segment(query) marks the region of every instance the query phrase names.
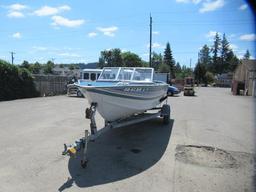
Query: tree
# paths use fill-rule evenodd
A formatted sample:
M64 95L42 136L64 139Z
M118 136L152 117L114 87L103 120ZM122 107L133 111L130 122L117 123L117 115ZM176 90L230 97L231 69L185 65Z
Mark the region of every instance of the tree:
M128 67L142 67L143 65L141 58L140 58L137 54L129 52L123 52L125 53L121 53L122 60L123 62L123 66Z
M71 69L71 71L75 69L75 68L74 64L70 64L68 67L70 71Z
M239 60L233 52L232 50L231 50L228 55L227 57L228 67L229 67L228 70L229 71L233 72L235 70L239 63Z
M218 33L217 32L214 38L214 44L212 50L213 55L212 60L213 62L211 68L210 66L210 70L214 73L218 73L219 71L219 67L220 59L218 54L220 50L221 40Z
M210 84L214 82L214 77L213 73L209 72L208 70L205 74L205 78L206 82L204 83L209 84Z
M41 66L39 62L35 62L31 67L31 72L34 74L39 74L41 69Z
M101 55L99 59L99 62L98 67L100 67L100 68L108 66L109 67L118 67L122 66L122 63L121 50L117 48L114 49L101 51Z
M249 60L251 55L250 54L249 50L247 49L245 54L243 58L246 60Z
M36 91L32 76L30 72L25 68L22 68L15 65L12 65L9 63L0 59L0 91L0 101L7 100L9 100L21 98L26 98L31 97L38 96L38 92Z
M198 58L200 63L206 67L208 70L210 67L211 63L210 48L205 44L199 52L199 58Z
M182 70L179 62L177 62L175 68L175 73L180 73Z
M30 69L30 65L28 61L24 60L20 67L23 68Z
M160 52L158 55L156 52L153 52L152 55L152 64L151 68L152 66L155 70L156 72L158 70L160 65L161 65L163 61L163 58Z
M53 73L54 63L52 61L48 61L44 67L44 72L45 74L49 74Z
M205 75L207 70L206 69L205 65L204 65L199 62L199 64L198 62L194 70L195 79L195 81L196 79L199 84L202 83L206 83Z
M161 65L160 63L159 70L157 70L161 73L169 73L170 71L170 69L168 65L164 63L162 63Z
M173 78L175 78L174 67L175 67L175 63L172 53L169 42L168 42L166 46L166 48L164 52L164 64L168 65L170 70L171 76Z
M221 62L219 66L219 73L228 72L229 66L229 62L228 62L230 50L230 45L227 39L226 40L225 32L223 35L223 38L221 42Z

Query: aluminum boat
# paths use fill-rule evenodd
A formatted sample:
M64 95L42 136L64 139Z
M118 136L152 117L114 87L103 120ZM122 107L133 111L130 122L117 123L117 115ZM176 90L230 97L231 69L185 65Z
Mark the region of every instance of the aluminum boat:
M103 69L97 81L93 82L78 82L77 85L82 93L88 100L89 104L96 103L97 105L97 110L106 122L112 122L117 120L126 118L135 114L139 114L156 107L166 98L168 86L165 82L157 81L153 81L154 72L154 68L124 67L108 67Z

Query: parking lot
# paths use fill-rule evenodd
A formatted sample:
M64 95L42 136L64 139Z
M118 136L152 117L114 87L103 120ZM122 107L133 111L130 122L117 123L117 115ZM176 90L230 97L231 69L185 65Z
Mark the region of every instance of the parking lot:
M186 191L231 191L254 191L255 181L255 148L256 144L255 103L255 98L231 95L230 89L222 88L196 88L196 97L175 96L167 98L171 108L171 123L163 126L161 119L157 119L127 127L111 130L102 135L94 142L89 143L89 160L87 169L80 168L80 158L70 159L61 155L63 148L63 143L72 143L77 139L82 137L84 129L89 129L89 120L84 118L84 111L88 104L86 99L82 98L62 96L46 97L0 102L0 191L102 191L106 192L115 191L125 192L132 191L145 191L149 192L162 191L175 191L179 192ZM103 121L98 114L96 118L99 127L103 126Z

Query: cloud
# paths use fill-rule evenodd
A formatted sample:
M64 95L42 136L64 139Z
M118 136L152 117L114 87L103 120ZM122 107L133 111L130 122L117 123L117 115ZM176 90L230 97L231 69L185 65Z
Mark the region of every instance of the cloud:
M159 31L153 31L152 34L157 35L161 34L160 33Z
M247 41L255 41L256 39L256 34L243 34L245 35L241 35L239 38L240 40Z
M93 37L97 36L98 34L95 32L90 32L89 34L88 32L88 37L92 38Z
M203 0L176 0L177 3L192 3L197 4L201 2Z
M15 11L19 11L27 8L27 6L26 5L15 3L17 4L13 4L8 6L9 10Z
M58 10L63 11L67 11L71 10L71 7L67 5L63 5L63 6L58 7Z
M46 51L47 49L47 47L37 46L36 46L31 47L35 50L40 51Z
M57 7L44 6L39 9L35 11L34 12L35 15L40 16L44 16L55 15L63 11L69 11L71 9L68 5L65 5Z
M65 53L61 53L57 54L60 56L67 57L82 57L78 54L74 53L64 52Z
M72 20L65 18L61 16L53 16L52 18L53 22L52 25L57 26L73 27L77 27L83 24L84 24L85 21L82 19Z
M234 44L229 44L229 48L233 50L237 50L238 48L238 46Z
M115 32L119 29L117 28L119 27L113 26L109 27L104 27L106 28L101 27L97 27L97 31L98 30L103 33L103 34L107 36L114 37L115 36Z
M28 8L26 5L15 3L17 4L12 4L8 6L4 7L8 9L8 12L7 17L12 18L23 18L24 16L24 15L21 11Z
M228 38L235 38L236 36L236 34L232 34L228 35Z
M22 38L21 37L21 33L19 32L17 32L13 34L12 37L18 39Z
M17 11L11 11L6 15L10 18L23 18L24 16L25 15L21 12Z
M217 0L213 1L210 1L204 2L202 7L200 8L199 12L202 13L213 11L214 11L223 7L225 3L224 0Z
M152 48L164 48L166 46L164 46L159 43L155 42L156 43L152 43ZM147 44L148 49L150 45L151 44Z
M247 9L248 7L248 5L246 4L244 4L240 6L239 9L239 10L243 10L242 11Z
M209 31L205 36L207 37L205 38L213 39L211 38L215 37L215 36L217 32L220 36L221 34L222 33L215 31Z

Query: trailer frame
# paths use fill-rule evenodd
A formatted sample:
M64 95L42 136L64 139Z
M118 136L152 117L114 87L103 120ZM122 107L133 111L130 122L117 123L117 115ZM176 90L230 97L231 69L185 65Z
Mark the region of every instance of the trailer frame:
M87 150L89 141L93 141L99 137L101 135L111 129L113 129L127 126L154 119L158 117L162 117L163 118L163 122L164 124L168 124L170 120L170 116L171 112L170 106L166 103L164 104L160 107L153 108L144 112L145 113L135 114L127 118L126 118L111 122L106 122L105 120L105 126L101 129L98 130L97 127L95 119L96 110L97 106L97 103L91 103L91 104L90 108L86 108L85 113L85 117L86 119L90 119L90 133L86 128L84 132L84 137L81 138L77 140L72 144L70 145L64 144L64 150L61 155L67 155L71 157L76 157L77 152L81 150L82 150L82 154L81 167L84 168L87 166L88 161L87 154ZM167 99L167 96L166 98L162 98L161 102ZM152 114L152 111L157 111L153 113Z

